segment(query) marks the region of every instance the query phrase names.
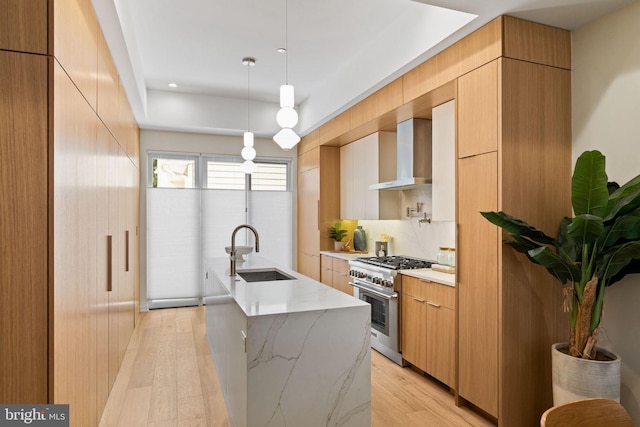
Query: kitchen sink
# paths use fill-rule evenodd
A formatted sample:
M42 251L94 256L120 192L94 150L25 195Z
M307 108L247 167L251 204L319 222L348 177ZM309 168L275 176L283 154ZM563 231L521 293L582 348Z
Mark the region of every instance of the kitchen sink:
M241 277L247 282L262 282L284 280L297 280L296 277L291 276L279 270L274 268L268 269L262 269L240 270L237 271L237 274Z

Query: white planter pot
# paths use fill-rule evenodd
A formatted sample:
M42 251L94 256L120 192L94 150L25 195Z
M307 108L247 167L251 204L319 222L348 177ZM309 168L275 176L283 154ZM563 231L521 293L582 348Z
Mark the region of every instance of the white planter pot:
M340 241L334 241L334 250L337 251L341 251L344 247L344 243Z
M621 361L619 356L608 351L598 348L598 351L614 359L610 361L587 360L570 356L557 349L569 347L567 343L557 343L552 346L552 377L554 406L573 401L589 398L599 397L612 399L619 402L620 396L620 373Z

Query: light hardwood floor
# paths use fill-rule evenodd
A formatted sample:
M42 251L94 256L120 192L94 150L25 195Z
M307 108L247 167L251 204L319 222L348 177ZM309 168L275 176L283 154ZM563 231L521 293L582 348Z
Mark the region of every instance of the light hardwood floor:
M137 427L230 426L206 337L204 307L154 310L144 314L133 335L101 420L100 427ZM494 425L466 408L459 408L454 405L453 396L443 387L409 368L401 368L376 352L372 350L372 427L426 427L490 426Z

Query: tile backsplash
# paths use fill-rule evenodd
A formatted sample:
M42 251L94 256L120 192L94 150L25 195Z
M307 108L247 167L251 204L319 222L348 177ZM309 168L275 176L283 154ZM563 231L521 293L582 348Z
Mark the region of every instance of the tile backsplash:
M389 255L401 255L433 260L437 258L438 249L442 246L455 247L455 221L442 221L427 223L418 223L418 217L398 220L359 220L357 224L362 226L367 236L367 250L373 253L375 246L375 241L380 240L380 234L387 234L391 236L388 246ZM422 211L431 214L432 209L431 196L431 186L401 192L401 210L405 215L407 207L415 208L417 203L422 203Z
M439 246L455 247L455 222L433 222L429 224L418 224L417 219L374 221L361 220L357 223L363 227L367 235L367 251L373 252L375 245L375 241L380 240L380 234L387 234L391 236L388 246L389 255L399 255L410 256L425 259L436 260Z

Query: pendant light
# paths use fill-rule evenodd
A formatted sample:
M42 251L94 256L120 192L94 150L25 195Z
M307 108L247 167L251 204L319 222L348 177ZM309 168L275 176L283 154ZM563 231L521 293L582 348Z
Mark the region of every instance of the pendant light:
M294 108L295 103L294 92L294 87L288 84L288 1L285 0L285 47L278 49L278 52L285 54L285 84L280 87L280 109L275 117L278 124L282 129L273 137L274 141L284 150L289 150L295 146L301 139L293 130L298 121L298 115Z
M256 156L256 151L254 147L254 135L250 130L250 68L255 66L255 58L249 57L242 58L242 64L247 67L247 131L244 132L243 139L244 146L241 152L241 155L244 160L243 164L241 165L241 169L247 174L252 174L257 168L257 167L253 160Z

